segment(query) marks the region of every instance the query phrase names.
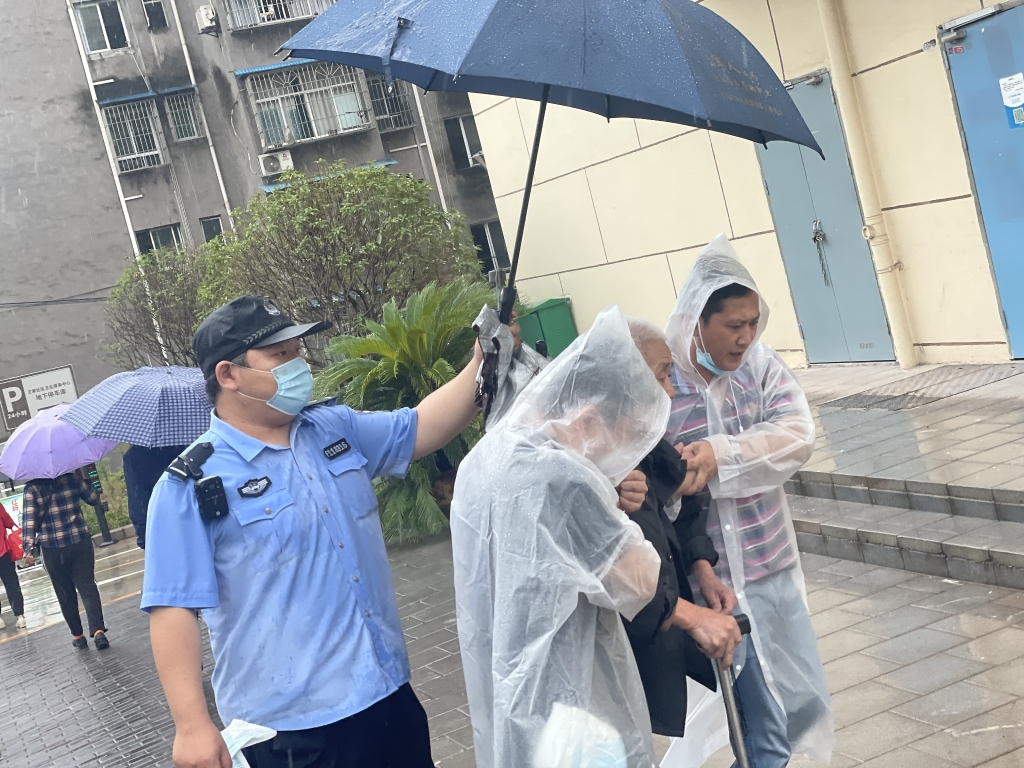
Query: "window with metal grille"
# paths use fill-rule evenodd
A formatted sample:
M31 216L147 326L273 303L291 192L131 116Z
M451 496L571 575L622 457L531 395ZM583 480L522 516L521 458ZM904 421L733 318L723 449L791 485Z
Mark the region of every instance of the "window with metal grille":
M75 10L87 51L92 53L129 47L117 0L101 0L97 2L76 3Z
M316 16L334 4L335 0L228 0L233 28L238 29L270 24L296 19L309 18Z
M205 137L205 130L195 93L191 92L167 96L164 102L173 139L176 142Z
M177 223L159 227L135 232L141 254L161 248L170 247L177 247L181 245L180 229Z
M393 80L390 89L384 76L373 74L367 76L367 85L378 128L381 133L402 129L415 125L414 114L409 104L410 86L405 81Z
M205 242L209 242L223 233L221 217L218 215L199 219L203 229Z
M150 30L161 29L168 27L162 0L143 0L143 5L147 18L148 26Z
M481 162L482 148L473 115L468 115L445 120L445 127L456 170L463 170L471 167L485 165Z
M291 67L249 76L247 83L264 146L271 147L287 145L300 141L327 137L371 127L369 111L367 107L364 87L356 70L344 65L319 63L312 65Z
M486 274L497 268L506 270L510 268L509 256L500 223L497 219L492 221L471 226L470 230L475 244L478 250L478 258L481 264L482 271Z
M103 108L121 173L161 165L163 160L160 148L159 122L156 118L155 105L152 99Z

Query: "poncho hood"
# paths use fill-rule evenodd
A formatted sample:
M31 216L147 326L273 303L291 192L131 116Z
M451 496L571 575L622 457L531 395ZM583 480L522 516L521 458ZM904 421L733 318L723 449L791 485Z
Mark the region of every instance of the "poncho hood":
M595 465L614 485L618 485L654 447L663 435L668 422L670 400L653 375L632 340L626 320L618 306L614 305L599 313L590 330L579 337L530 383L515 402L505 419L507 429L528 438L543 437L553 440L582 459Z
M769 309L748 270L743 266L725 234L719 234L702 250L683 285L672 313L666 326L666 333L678 373L688 382L703 388L706 384L690 360L690 347L700 314L714 291L734 283L744 285L758 294L760 309L760 318L756 337L745 352L741 366L746 363L759 341L768 321Z

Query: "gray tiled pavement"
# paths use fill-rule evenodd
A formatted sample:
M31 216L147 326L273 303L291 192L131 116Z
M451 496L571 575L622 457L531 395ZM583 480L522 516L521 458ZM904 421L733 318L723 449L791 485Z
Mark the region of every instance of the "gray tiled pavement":
M802 496L789 497L797 538L801 551L925 573L1024 590L1024 523L1006 522L934 512Z
M803 558L813 619L834 700L839 746L833 766L876 768L1024 768L1024 593L806 554ZM137 610L138 565L121 566L138 556L128 549L110 565L123 573L103 586L112 642L110 652L74 652L62 625L46 626L30 633L0 633L0 667L5 685L0 688L0 765L20 768L34 766L168 766L173 728L160 692L147 641L145 617ZM434 757L440 767L473 766L472 739L455 626L450 541L442 539L392 552L392 567L413 669L413 681L430 719ZM732 761L723 751L710 759L710 768L724 768Z
M926 373L936 365L903 370L890 363L815 367L795 372L812 406L817 431L814 455L798 475L797 492L812 496L1024 523L1024 376L1016 376L903 411L837 408L827 404L838 398Z

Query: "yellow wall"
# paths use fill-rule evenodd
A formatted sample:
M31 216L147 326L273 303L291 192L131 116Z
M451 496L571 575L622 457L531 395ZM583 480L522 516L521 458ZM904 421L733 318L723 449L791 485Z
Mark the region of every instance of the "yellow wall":
M616 301L627 311L663 325L698 250L721 231L727 234L760 286L773 314L764 338L793 365L806 363L797 319L753 144L735 138L676 125L624 119L609 122L594 115L559 107L549 108L519 273L521 290L533 301L569 295L579 329L588 328L599 309ZM988 258L970 184L968 162L960 141L952 95L939 48L923 49L938 24L980 9L981 0L837 0L846 35L849 59L893 256L903 264L899 282L919 362L1007 360L1009 354ZM785 80L829 66L817 0L704 0L704 4L741 29ZM537 107L536 103L474 96L473 103L504 230L510 247L516 229Z

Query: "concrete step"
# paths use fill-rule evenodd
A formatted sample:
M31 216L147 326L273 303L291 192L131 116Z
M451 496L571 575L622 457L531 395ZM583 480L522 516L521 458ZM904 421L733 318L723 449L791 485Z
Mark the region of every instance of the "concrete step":
M985 472L984 485L957 479L957 464L933 468L917 476L907 476L918 467L909 468L902 465L878 471L869 476L801 469L785 486L790 495L896 508L1010 523L1024 523L1024 480L1013 475L1021 469L1015 466L994 466ZM968 477L981 478L980 473Z
M952 514L846 501L791 495L789 501L800 551L892 568L1016 589L1024 589L1024 523L999 521Z

